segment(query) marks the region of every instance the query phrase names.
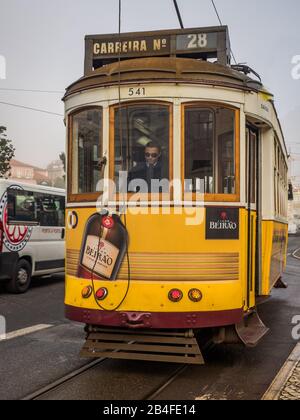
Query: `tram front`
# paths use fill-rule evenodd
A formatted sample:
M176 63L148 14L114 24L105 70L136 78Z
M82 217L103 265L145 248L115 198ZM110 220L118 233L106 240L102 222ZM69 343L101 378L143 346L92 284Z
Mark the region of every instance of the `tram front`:
M125 34L116 42L116 36L86 37L86 61L85 76L67 89L65 99L68 134L68 209L66 291L66 314L69 319L86 324L90 340L83 354L124 358L144 358L152 360L182 361L182 355L193 363L203 362L192 331L210 327L223 328L241 324L245 313L255 306L255 266L249 275L250 259L255 257L250 248L255 246L256 224L251 225L251 217L257 218L257 209L248 203L245 168L252 158L247 151L246 134L245 97L255 95L261 99L262 85L230 67L230 49L227 27L139 34ZM130 336L123 342L119 337L121 326L123 341L125 332ZM141 332L146 330L148 339L141 339ZM205 61L215 56L219 63ZM140 339L142 344L129 347ZM157 343L168 343L163 348Z

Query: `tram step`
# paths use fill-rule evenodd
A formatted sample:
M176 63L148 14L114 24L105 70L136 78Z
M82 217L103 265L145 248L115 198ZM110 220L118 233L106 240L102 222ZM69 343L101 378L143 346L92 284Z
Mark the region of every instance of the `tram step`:
M202 365L205 363L196 339L191 330L185 332L163 331L140 331L105 329L97 328L94 332L89 332L85 343L80 354L81 357L102 358L151 361L174 363Z
M253 311L244 317L243 321L235 326L236 332L241 341L248 347L255 347L264 336L269 332L269 328L266 327L260 318L257 312Z

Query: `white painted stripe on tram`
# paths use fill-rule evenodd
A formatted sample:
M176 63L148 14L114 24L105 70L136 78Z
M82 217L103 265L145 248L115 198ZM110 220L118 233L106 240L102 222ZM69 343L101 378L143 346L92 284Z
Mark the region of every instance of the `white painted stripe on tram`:
M40 324L38 325L37 325L18 330L5 334L0 335L0 342L2 341L6 341L23 336L37 332L54 326L50 324Z
M296 345L296 346L287 360L267 391L262 398L262 400L277 400L280 398L281 394L285 389L290 379L293 375L296 368L300 362L300 343ZM300 377L297 377L296 379L298 383L297 387L299 387L299 393L300 391ZM300 393L299 398L300 400Z

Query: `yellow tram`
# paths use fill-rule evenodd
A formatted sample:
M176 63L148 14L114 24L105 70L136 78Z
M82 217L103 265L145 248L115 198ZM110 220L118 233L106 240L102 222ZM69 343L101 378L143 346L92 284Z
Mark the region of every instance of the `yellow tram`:
M286 263L288 182L287 177L287 151L271 93L266 90L257 76L250 78L250 67L230 65L230 43L227 26L137 33L86 36L85 76L67 88L64 98L68 141L68 186L66 256L66 292L65 301L67 318L86 324L87 341L82 353L92 357L100 356L193 363L202 363L202 357L196 342L196 332L213 327L215 342L232 341L233 333L247 345L255 345L268 331L257 315L256 308L280 281Z

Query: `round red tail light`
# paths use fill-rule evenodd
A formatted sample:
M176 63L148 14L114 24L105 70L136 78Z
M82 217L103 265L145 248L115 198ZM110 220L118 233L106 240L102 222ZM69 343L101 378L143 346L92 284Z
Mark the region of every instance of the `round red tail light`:
M173 302L178 302L183 298L183 294L181 290L177 289L173 289L169 292L168 296L169 300L171 300Z
M104 300L107 296L108 295L108 291L107 289L103 287L103 288L98 289L96 293L96 296L97 300Z
M110 216L105 216L107 217L103 217L102 222L102 226L107 229L112 229L114 226L114 221L112 217Z

